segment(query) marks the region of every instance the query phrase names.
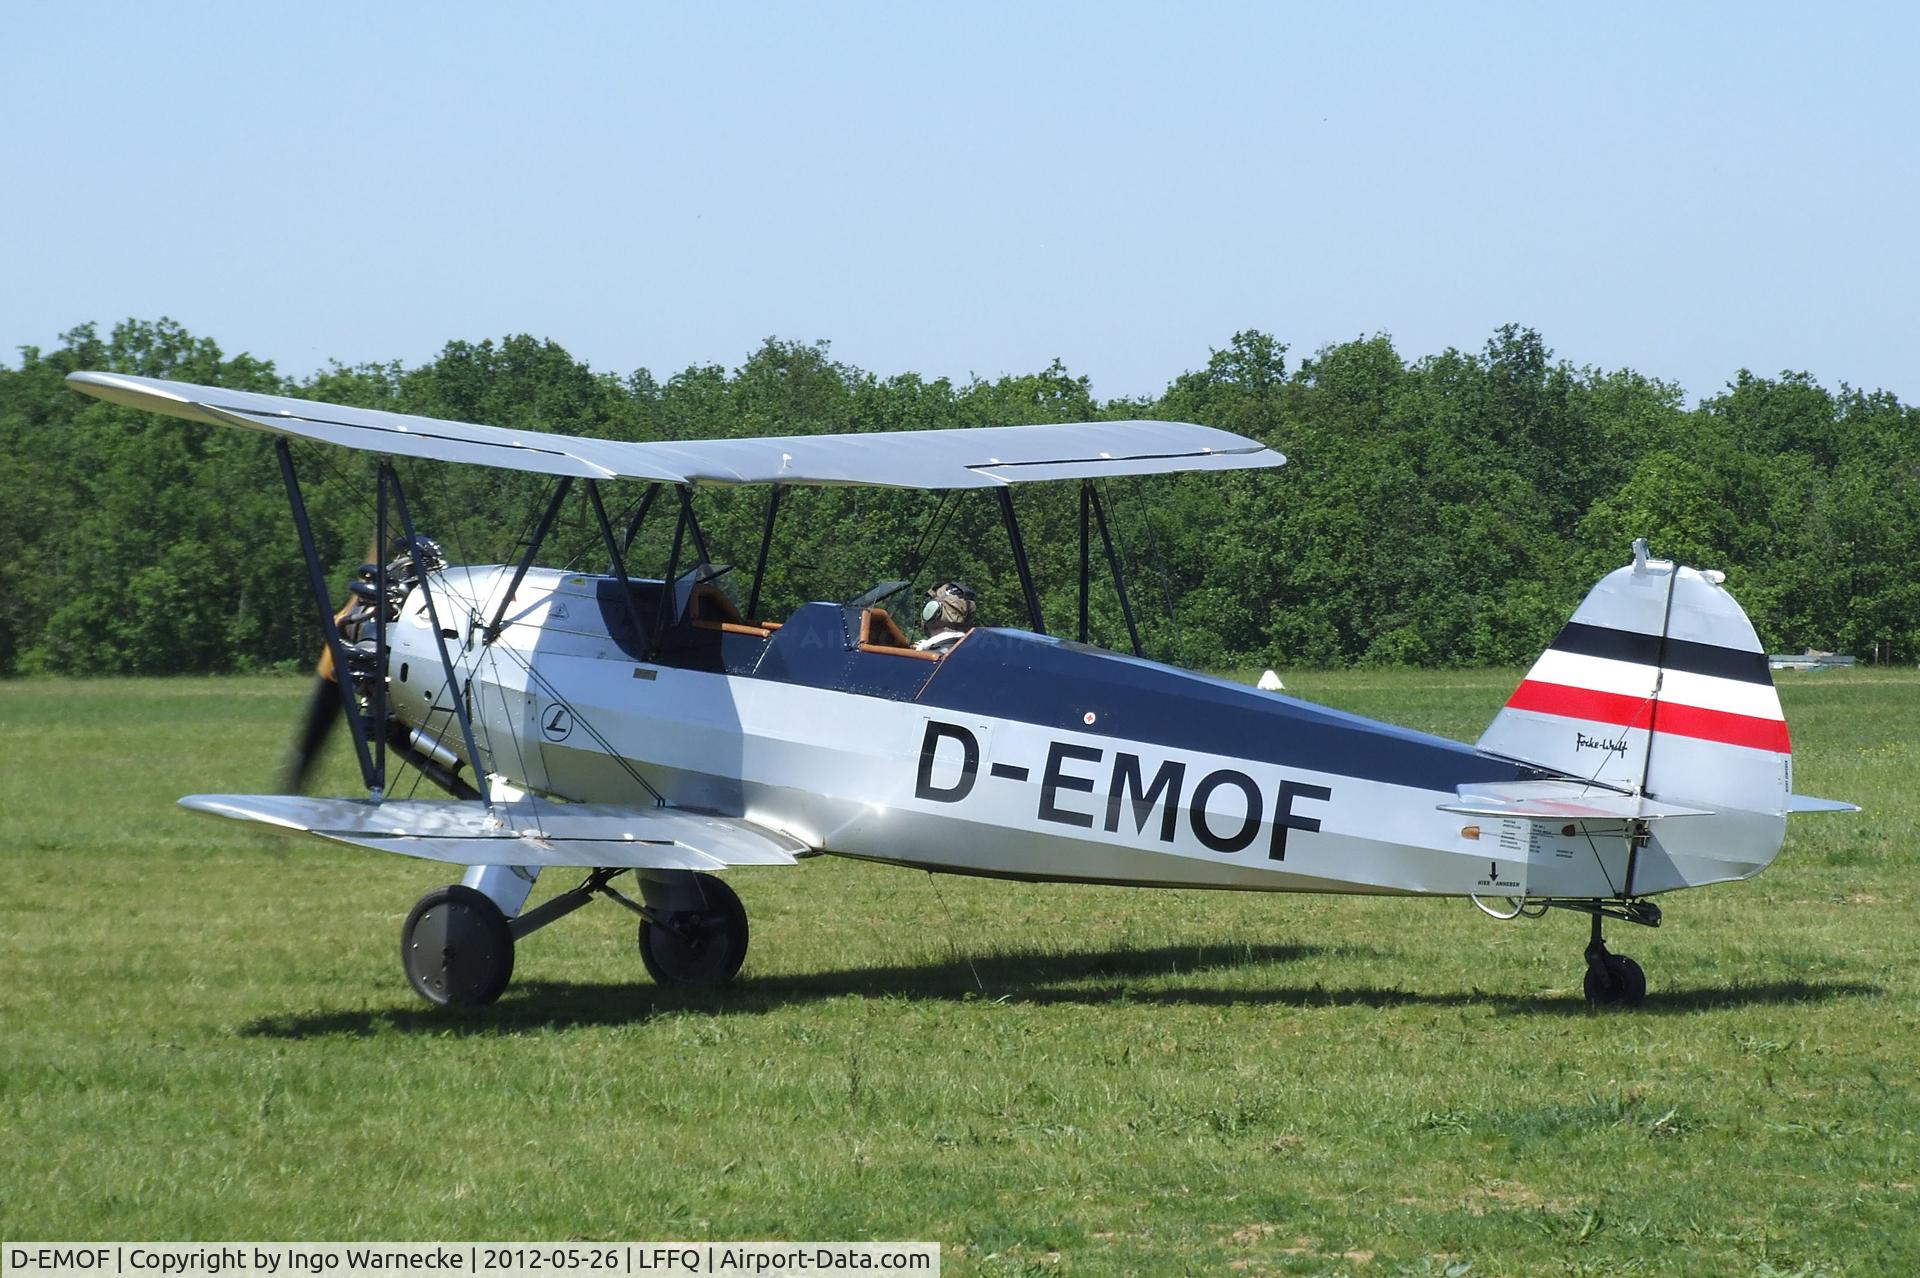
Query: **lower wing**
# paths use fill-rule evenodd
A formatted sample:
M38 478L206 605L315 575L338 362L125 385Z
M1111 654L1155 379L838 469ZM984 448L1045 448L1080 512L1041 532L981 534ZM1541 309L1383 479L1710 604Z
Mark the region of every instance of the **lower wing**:
M574 866L596 868L712 870L731 866L789 864L815 849L783 833L741 819L666 808L518 801L489 808L475 801L373 801L276 795L193 795L179 801L190 810L372 849L463 865Z

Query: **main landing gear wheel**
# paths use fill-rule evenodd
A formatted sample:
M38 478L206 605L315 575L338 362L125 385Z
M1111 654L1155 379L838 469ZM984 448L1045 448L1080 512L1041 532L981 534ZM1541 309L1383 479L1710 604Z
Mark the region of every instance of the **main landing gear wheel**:
M1646 980L1641 968L1632 958L1608 952L1603 940L1601 915L1596 911L1593 916L1591 938L1586 950L1587 969L1583 983L1585 997L1589 1004L1599 1007L1630 1007L1639 1005L1646 996Z
M661 911L655 920L643 919L638 928L638 946L643 963L654 980L663 985L722 985L732 980L743 963L748 945L747 915L736 893L724 881L707 874L696 874L692 888L699 908Z
M514 966L514 942L508 919L493 901L480 891L461 885L451 885L429 892L416 903L403 925L401 948L403 965L412 988L424 999L438 1005L480 1006L494 1003L508 986Z

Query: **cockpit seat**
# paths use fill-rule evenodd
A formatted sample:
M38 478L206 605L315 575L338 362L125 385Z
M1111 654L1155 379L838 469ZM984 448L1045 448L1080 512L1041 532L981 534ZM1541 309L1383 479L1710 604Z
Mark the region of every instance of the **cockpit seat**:
M690 619L697 621L729 622L740 623L743 619L733 603L723 590L708 581L694 586L689 607Z
M731 598L719 587L709 582L702 582L694 587L688 606L688 620L697 628L763 637L769 634L772 627L756 625L745 622Z
M862 612L858 645L860 651L910 657L937 661L940 654L917 650L886 610L879 607L869 607Z

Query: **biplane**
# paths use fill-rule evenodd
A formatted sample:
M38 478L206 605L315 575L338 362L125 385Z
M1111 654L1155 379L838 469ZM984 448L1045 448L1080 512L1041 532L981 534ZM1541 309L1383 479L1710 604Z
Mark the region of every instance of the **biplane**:
M1720 575L1652 557L1644 544L1593 589L1472 746L1145 659L1099 484L1122 476L1276 468L1286 459L1257 441L1192 423L1127 421L679 442L621 442L470 424L117 374L78 372L73 388L122 405L272 435L325 646L318 703L300 740L301 771L332 720L347 724L366 796L189 795L185 808L327 840L464 866L460 880L422 896L402 926L401 961L414 991L435 1004L486 1004L503 994L526 937L600 897L634 912L642 963L660 983L723 984L739 972L749 941L745 908L717 871L832 854L955 874L1131 886L1465 897L1500 919L1566 910L1590 916L1583 991L1594 1004L1637 1004L1647 989L1640 966L1606 947L1603 920L1658 926L1661 894L1757 875L1779 852L1790 813L1852 807L1793 794L1790 739L1760 641ZM943 652L919 651L883 604L905 581L768 619L758 606L784 492L806 484L987 491L998 503L1028 615L1025 627L978 626ZM516 563L454 566L414 522L394 457L467 463L552 476L550 496ZM376 453L375 549L337 611L310 525L291 444L300 440ZM1012 498L1016 486L1080 486L1078 638L1048 632ZM715 484L765 487L764 521L745 598L708 555L695 498ZM535 566L556 516L579 485L605 554L604 572ZM1087 622L1091 529L1097 529L1133 651L1094 647ZM654 508L674 523L660 575L630 572L635 533ZM403 762L446 793L442 800L391 799L386 779ZM646 485L622 530L609 515L602 488L623 481ZM526 908L546 869L582 870L580 884Z

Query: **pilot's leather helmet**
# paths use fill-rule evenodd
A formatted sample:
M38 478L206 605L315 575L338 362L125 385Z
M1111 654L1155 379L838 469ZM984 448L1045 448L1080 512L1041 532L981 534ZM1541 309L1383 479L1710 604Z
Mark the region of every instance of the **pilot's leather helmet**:
M967 631L976 624L977 594L973 589L959 582L941 582L928 590L929 601L922 609L922 624L929 629Z

